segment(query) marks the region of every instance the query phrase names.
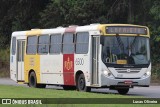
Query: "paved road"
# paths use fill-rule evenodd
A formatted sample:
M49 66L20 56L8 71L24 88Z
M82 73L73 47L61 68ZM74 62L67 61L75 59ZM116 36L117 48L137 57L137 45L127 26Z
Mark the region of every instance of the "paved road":
M130 96L143 96L147 98L160 98L160 86L152 86L148 87L136 87L132 89L131 88L128 94ZM10 79L4 78L0 78L0 84L7 85L21 86L28 87L27 85L23 84L18 84L12 80ZM93 87L92 92L97 93L107 94L111 93L118 94L117 91L106 89L107 88L95 89ZM47 88L49 88L62 89L61 87L51 86L47 86Z

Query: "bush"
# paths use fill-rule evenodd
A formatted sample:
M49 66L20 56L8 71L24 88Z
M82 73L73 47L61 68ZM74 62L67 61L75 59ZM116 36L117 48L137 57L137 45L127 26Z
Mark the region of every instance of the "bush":
M158 64L153 66L152 67L152 80L151 78L152 82L155 82L160 83L160 64Z
M9 77L9 64L10 60L9 62L10 51L8 47L7 49L1 49L0 52L0 77Z

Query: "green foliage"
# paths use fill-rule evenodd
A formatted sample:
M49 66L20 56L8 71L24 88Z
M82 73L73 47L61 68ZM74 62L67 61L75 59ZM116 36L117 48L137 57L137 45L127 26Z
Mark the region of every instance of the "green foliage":
M4 61L9 62L10 49L8 48L4 49L1 49L0 54L0 61Z
M11 33L14 31L27 30L34 28L38 28L40 26L38 21L40 18L39 12L43 10L48 2L50 1L48 0L1 0L0 3L0 20L1 18L0 25L0 38L5 38L5 41L2 42L4 42L3 45L8 45L10 42ZM1 45L0 43L0 49L2 46Z
M152 79L151 79L153 83L160 83L160 80L159 82L160 78L160 71L159 73L160 68L159 64L152 66Z
M158 0L156 0L150 10L150 13L154 16L152 17L156 20L160 20L160 11L159 13L160 9L160 5L159 7L160 3L160 1Z
M0 52L0 77L9 77L9 61L10 49L8 48L4 49L1 49Z
M83 25L93 23L101 23L99 22L105 23L106 21L105 15L107 14L107 9L105 9L105 7L104 0L68 0L59 0L61 1L56 0L52 0L52 2L48 5L44 11L40 13L41 17L42 17L40 21L41 25L45 28L46 27L55 27L60 26L77 25ZM97 14L94 13L97 12Z

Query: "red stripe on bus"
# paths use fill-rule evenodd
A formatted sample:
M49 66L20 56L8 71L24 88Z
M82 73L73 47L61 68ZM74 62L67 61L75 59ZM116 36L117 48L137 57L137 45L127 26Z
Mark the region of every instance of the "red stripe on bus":
M75 85L75 81L73 80L75 80L74 77L74 54L64 54L63 57L63 73L64 85Z
M65 32L69 33L67 32L71 33L69 32L73 33L76 32L76 27L68 27L70 28L66 28L65 31Z

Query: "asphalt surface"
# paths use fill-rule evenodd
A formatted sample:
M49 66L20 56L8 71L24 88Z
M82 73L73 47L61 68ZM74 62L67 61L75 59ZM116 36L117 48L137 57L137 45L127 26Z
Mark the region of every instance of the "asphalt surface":
M160 98L160 87L158 84L157 86L143 87L135 87L131 89L130 90L127 95L132 96L143 96L147 98ZM7 85L20 86L29 87L25 84L18 84L14 81L8 78L0 78L0 84L3 85ZM106 88L101 88L97 89L93 88L91 91L94 93L97 93L106 94L106 95L110 93L114 94L118 94L118 92L114 90L110 90ZM48 87L47 85L47 88L62 89L62 87L53 86L49 85Z

